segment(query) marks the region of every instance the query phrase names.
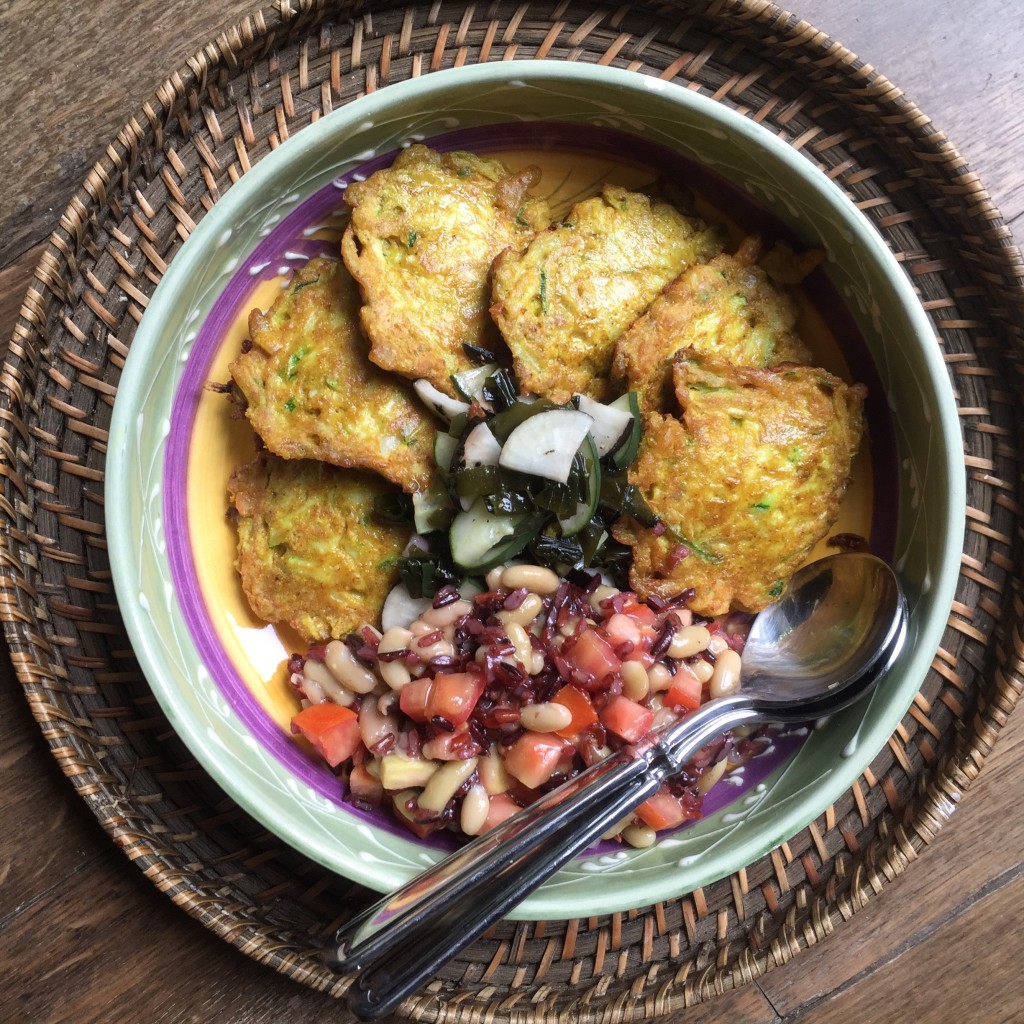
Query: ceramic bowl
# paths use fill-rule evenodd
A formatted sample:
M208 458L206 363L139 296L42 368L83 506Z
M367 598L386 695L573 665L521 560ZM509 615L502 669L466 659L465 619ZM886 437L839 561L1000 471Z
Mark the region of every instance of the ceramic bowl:
M400 884L444 851L345 803L338 780L300 751L288 734L289 696L271 678L287 656L287 640L251 616L234 575L231 531L224 523L226 474L243 425L230 424L205 385L225 376L226 361L244 334L244 313L310 254L336 245L342 187L388 162L400 147L419 140L440 148L563 154L593 175L620 174L636 182L652 168L705 194L744 228L826 249L828 258L815 275L814 304L836 337L835 359L869 387L870 481L857 499L874 547L900 571L911 609L911 639L892 674L869 700L823 724L780 737L772 755L736 786L719 785L703 819L642 850L601 847L574 861L519 907L515 916L528 919L574 917L624 910L681 895L749 865L807 825L850 787L899 724L928 670L951 606L962 544L965 484L959 428L951 386L930 326L907 278L879 235L833 181L785 142L723 104L649 76L592 65L531 60L453 69L398 83L356 100L305 128L246 172L200 222L163 275L135 336L116 398L107 464L107 533L119 602L138 659L170 722L212 776L241 806L285 841L325 867L382 891Z

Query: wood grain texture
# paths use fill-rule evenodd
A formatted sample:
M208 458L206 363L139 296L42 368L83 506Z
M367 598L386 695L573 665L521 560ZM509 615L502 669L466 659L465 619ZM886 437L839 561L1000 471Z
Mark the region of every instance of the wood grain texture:
M50 756L4 654L0 669L0 945L4 960L0 1021L190 1024L277 1024L350 1019L341 1006L255 963L198 925L152 886L114 847ZM1024 788L1024 720L1016 714L976 786L914 865L823 942L752 984L676 1015L672 1024L830 1024L851 1021L983 1024L1024 1021L1024 987L1015 937L1024 933L1024 820L1018 808ZM0 340L8 338L42 243L68 200L112 135L163 78L208 39L251 8L245 0L137 0L95 0L53 4L27 0L0 0L0 108L7 112L0 164ZM1016 0L857 0L791 0L787 6L885 73L946 132L983 179L1010 224L1024 216L1024 81L1017 75L1024 34Z

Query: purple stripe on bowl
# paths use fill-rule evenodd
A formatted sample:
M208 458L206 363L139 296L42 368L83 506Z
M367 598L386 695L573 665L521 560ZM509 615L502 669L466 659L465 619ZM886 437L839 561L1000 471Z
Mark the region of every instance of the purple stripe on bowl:
M163 474L165 523L172 581L182 613L200 658L224 696L258 742L294 776L323 797L364 821L408 838L408 832L386 815L363 812L344 802L341 784L329 769L312 761L273 721L247 687L219 641L200 588L190 541L187 504L188 461L196 412L218 345L260 282L278 277L281 269L295 267L313 255L336 252L335 244L306 236L305 231L338 211L344 186L392 163L396 150L369 161L317 191L288 214L256 246L235 271L198 331L175 396ZM557 123L525 122L458 130L431 139L428 144L440 151L468 149L481 153L528 148L583 152L658 170L662 176L711 196L747 227L762 234L768 243L778 239L802 244L741 191L698 164L661 145L612 129ZM862 338L829 280L819 270L809 284L814 298L830 311L830 324L859 376L876 395L882 391ZM805 736L799 729L777 734L770 750L746 764L741 783L715 786L703 803L706 815L717 812L750 792L797 750ZM881 503L876 489L874 520L878 553L887 557L893 548L892 510ZM892 479L896 473L892 443L876 443L873 452L875 479ZM882 394L873 422L888 440L892 434ZM426 843L444 849L454 844L450 836L437 835Z

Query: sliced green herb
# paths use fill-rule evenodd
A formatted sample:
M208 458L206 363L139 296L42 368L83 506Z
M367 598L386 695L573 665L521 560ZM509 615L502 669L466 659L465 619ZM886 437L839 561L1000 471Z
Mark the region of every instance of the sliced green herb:
M294 379L298 374L298 368L301 361L307 353L307 348L300 348L290 355L287 362L286 375L286 379Z
M319 283L320 278L319 275L317 277L295 283L292 287L291 291L292 295L297 293L307 287Z

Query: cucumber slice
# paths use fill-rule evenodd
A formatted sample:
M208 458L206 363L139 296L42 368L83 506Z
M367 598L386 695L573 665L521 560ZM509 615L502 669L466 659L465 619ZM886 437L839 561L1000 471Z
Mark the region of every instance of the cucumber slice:
M451 374L450 378L454 387L461 397L468 402L475 400L479 402L483 408L489 410L490 406L483 394L483 387L488 378L494 374L499 368L496 363L490 362L460 372Z
M434 447L434 459L438 469L445 479L450 474L452 467L452 462L459 444L459 438L438 430L435 436Z
M448 422L461 413L468 413L469 405L443 393L428 381L422 378L416 380L413 385L414 391L429 410Z
M586 413L570 408L557 408L539 412L518 424L509 435L502 447L499 463L502 467L562 483L568 480L574 457L588 434L593 421Z
M442 484L435 483L427 488L412 495L413 521L416 532L421 535L448 528L454 510L446 487Z
M449 542L453 560L457 566L470 573L481 573L518 554L540 530L545 517L529 515L495 515L487 511L482 500L478 499L469 509L456 514L449 532Z
M601 469L597 445L592 437L588 435L583 441L580 450L585 466L585 478L586 482L585 499L577 503L576 511L570 516L558 520L563 537L572 536L587 526L597 510L601 493Z
M636 392L630 391L625 394L615 401L608 408L627 409L632 417L632 422L620 441L612 450L610 454L610 459L616 469L624 469L632 463L637 454L641 438L642 426L638 396Z
M629 407L616 404L604 404L596 401L586 395L580 394L573 397L579 409L593 418L590 434L596 445L599 457L604 457L614 452L622 446L631 432L637 416Z

